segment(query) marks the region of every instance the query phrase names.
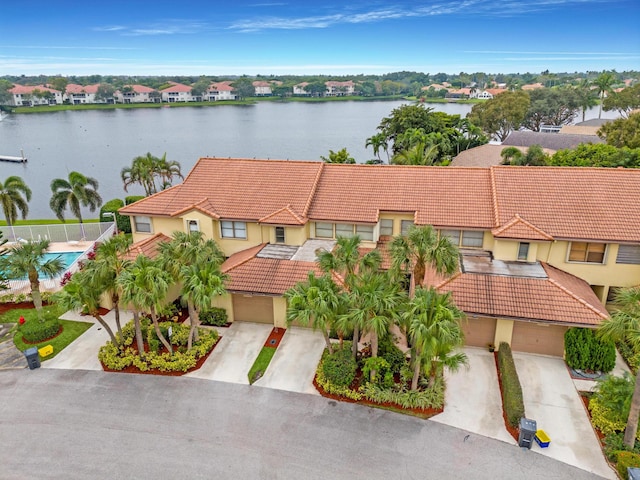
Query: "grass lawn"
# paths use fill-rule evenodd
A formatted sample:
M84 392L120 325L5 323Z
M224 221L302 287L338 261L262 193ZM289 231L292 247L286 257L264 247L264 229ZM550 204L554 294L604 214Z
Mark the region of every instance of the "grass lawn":
M48 341L44 341L37 344L27 344L23 342L21 334L17 332L14 337L14 343L20 351L33 347L40 348L46 345L52 345L54 353L41 360L45 361L55 357L56 355L93 325L93 323L72 321L64 320L60 320L63 330L61 334L55 338ZM19 317L23 315L27 322L32 321L37 321L37 314L35 309L16 309L5 313L0 318L0 323L8 323L6 322L18 323ZM44 311L57 315L58 317L64 313L62 309L56 305L43 307Z
M14 113L36 113L51 112L71 110L102 110L125 109L143 108L182 107L212 106L229 105L245 105L255 103L252 98L251 100L243 100L190 102L160 103L144 103L122 104L100 104L60 105L24 107L16 107L12 109Z
M248 374L249 383L253 384L256 379L257 381L256 375L259 372L263 373L259 376L263 376L270 362L276 351L276 349L271 347L263 347L250 370Z

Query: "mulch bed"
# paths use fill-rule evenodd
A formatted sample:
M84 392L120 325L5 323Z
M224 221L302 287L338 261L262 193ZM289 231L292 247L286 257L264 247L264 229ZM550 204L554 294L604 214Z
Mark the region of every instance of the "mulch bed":
M174 372L164 372L156 370L140 371L136 366L132 365L121 370L115 370L108 368L101 362L101 365L104 371L117 373L140 374L167 376L181 376L199 369L204 364L219 342L223 338L219 335L218 339L209 352L199 359L194 367L184 372L180 371ZM130 347L137 351L137 348L134 342ZM148 344L144 344L145 351L148 351Z
M12 310L17 309L31 309L35 308L33 302L19 302L15 303L0 303L0 315ZM49 304L43 301L43 307Z
M503 388L501 379L500 370L498 366L498 361L497 352L494 352L494 358L498 379L501 397L503 419L505 427L508 432L517 442L519 439L519 428L511 426L507 418L506 412L504 411L504 407L502 402L503 394Z
M100 307L98 310L98 314L101 316L103 316L109 313L111 311L108 309ZM80 315L83 316L93 316L87 313L82 313L81 311Z
M359 400L359 401L326 392L316 381L315 375L312 383L321 396L335 400L348 403L354 403L371 407L391 410L413 415L425 419L432 417L444 411L444 408L437 409L431 408L421 409L423 408L404 408L397 404L389 402L383 403L378 403L365 399ZM354 379L354 384L358 382L358 378Z
M279 344L283 337L287 329L275 327L272 330L264 345L264 347L278 348Z
M22 340L25 344L34 345L49 341L57 337L62 334L64 329L62 325L60 325L58 332L54 335L45 339L40 340L35 342L32 342L26 341L23 336Z

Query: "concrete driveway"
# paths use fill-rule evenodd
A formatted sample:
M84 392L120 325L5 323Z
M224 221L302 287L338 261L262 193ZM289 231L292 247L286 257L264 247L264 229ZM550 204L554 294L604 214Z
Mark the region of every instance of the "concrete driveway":
M578 467L609 479L616 479L616 475L606 462L597 438L592 428L585 409L563 360L559 358L553 357L515 352L513 355L523 391L526 414L528 418L536 420L538 429L543 429L551 439L551 445L543 450L534 443L532 450L541 454Z
M199 370L190 373L184 376L204 379L243 384L249 384L248 373L273 328L271 325L245 322L234 322L231 326L225 329L219 329L222 338L207 360Z
M61 352L52 359L42 363L43 368L69 369L92 370L98 370L102 371L102 367L98 359L98 354L100 347L104 345L110 338L102 326L92 316L81 316L78 312L69 311L61 316L62 319L93 323L95 324L91 327ZM116 333L115 312L112 310L103 317L112 330ZM125 311L120 311L120 318L122 327L133 318L131 312Z
M431 418L432 421L452 426L512 444L517 444L512 436L507 432L502 415L502 403L494 358L493 354L484 349L465 346L464 350L469 360L469 368L462 367L458 372L445 372L446 385L445 404L445 411Z
M325 345L324 339L321 333L309 329L297 327L291 327L286 332L263 377L253 384L264 387L301 393L318 394L312 382Z

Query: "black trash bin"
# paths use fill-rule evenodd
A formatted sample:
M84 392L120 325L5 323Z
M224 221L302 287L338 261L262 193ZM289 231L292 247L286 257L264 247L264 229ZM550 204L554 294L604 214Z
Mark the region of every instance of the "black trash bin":
M518 445L521 447L525 447L531 449L537 429L537 424L535 420L525 418L521 418L520 423L520 428L519 432Z
M29 368L32 370L40 367L41 365L39 356L38 349L34 347L27 349L23 352L27 360Z

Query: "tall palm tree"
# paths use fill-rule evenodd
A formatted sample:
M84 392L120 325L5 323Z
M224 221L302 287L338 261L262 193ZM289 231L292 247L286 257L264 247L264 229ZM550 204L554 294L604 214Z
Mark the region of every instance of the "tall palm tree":
M426 272L427 266L432 267L438 274L452 275L458 267L458 248L447 238L443 236L439 238L436 230L430 225L424 226L412 226L406 235L396 236L392 241L389 249L391 258L392 270L395 274L410 274L412 278L412 284L416 287L422 286Z
M73 171L68 174L68 180L64 179L54 179L51 183L51 189L53 193L50 203L50 207L59 219L64 222L65 221L64 214L66 209L69 208L72 214L78 219L84 234L83 221L81 207L88 207L92 213L102 204L102 197L97 193L98 185L98 181L92 177L88 177L78 172Z
M51 279L61 274L64 270L64 263L59 257L46 259L46 255L49 244L49 240L42 240L37 242L33 241L27 243L21 244L12 250L10 255L4 255L2 258L2 270L6 271L8 277L18 279L27 276L29 280L31 289L31 293L34 305L39 312L42 310L42 299L40 289L39 273L40 273Z
M620 290L615 299L617 310L613 312L610 318L602 322L597 333L606 340L621 341L626 341L636 349L640 349L640 286ZM631 449L634 447L640 414L640 369L637 370L634 392L632 397L628 419L624 435L624 444Z
M446 366L454 370L467 362L466 355L462 353L453 353L454 349L463 345L464 339L460 323L464 315L453 303L450 293L440 294L433 288L425 289L418 287L409 302L407 308L403 313L403 317L409 325L409 335L412 346L412 361L414 370L412 380L411 389L416 391L421 372L426 371L433 381L442 368Z
M149 312L157 337L170 354L174 353L172 347L160 330L157 311L164 303L172 279L169 273L160 266L159 262L154 261L143 255L139 255L118 278L118 283L121 290L121 300L125 303L131 305L134 310L134 315L140 312ZM138 330L135 335L138 336Z
M382 133L378 133L366 139L365 148L371 146L374 154L381 162L380 151L383 150L386 152L387 158L387 163L389 163L389 159L388 144L387 137Z
M225 294L224 283L227 278L219 269L225 258L224 254L214 240L204 238L203 232L180 232L176 231L169 242L164 242L159 245L160 256L159 260L162 268L170 274L173 282L182 284L181 295L187 304L191 324L188 345L190 349L193 340L197 341L200 312L205 309L210 308L212 297Z
M287 301L287 321L289 325L294 321L299 321L307 326L311 325L314 330L320 330L323 334L328 351L332 355L333 349L329 338L328 331L333 325L340 310L341 299L339 287L333 281L328 274L317 278L313 272L309 272L307 282L300 282L285 293L284 297Z
M615 77L612 73L608 72L602 72L596 79L593 83L597 87L597 91L600 98L599 114L598 118L601 118L602 109L605 95L607 92L611 92L612 86L615 82Z
M55 301L66 310L72 310L79 311L86 309L89 315L96 319L109 335L112 342L116 347L120 346L119 341L108 324L100 314L100 300L102 289L97 287L99 282L88 267L80 271L75 273L61 291L55 294Z
M132 242L131 237L125 235L121 233L112 237L100 244L97 248L95 259L88 264L86 268L90 268L98 282L102 287L103 292L110 294L115 312L115 318L117 331L121 334L120 309L120 289L118 283L118 279L126 269L130 261L123 257L128 252Z
M156 193L156 189L154 175L155 164L154 160L156 157L152 156L150 152L143 156L138 156L133 159L131 167L124 167L121 171L121 179L122 179L125 193L132 184L140 184L144 189L147 196Z
M582 120L584 123L586 116L586 112L589 108L593 107L598 104L598 98L593 93L591 86L592 86L588 79L584 79L576 89L576 93L578 101L578 104L582 110Z
M400 151L393 156L391 163L397 165L410 165L427 166L434 165L438 158L439 150L437 145L429 143L419 142L408 149Z
M338 275L343 279L346 290L351 291L355 281L357 272L361 273L365 271L375 271L379 269L381 262L381 257L378 250L373 250L363 255L360 254L360 237L356 235L351 237L338 237L334 249L330 252L322 251L318 256L318 261L321 269L328 273L333 273ZM353 329L353 335L352 352L355 359L357 356L357 346L360 334L360 325L356 323L352 325Z
M174 160L170 161L166 159L166 151L163 156L156 163L154 174L160 178L161 189L165 189L171 186L174 177L184 179L184 178L181 172L181 167L179 162Z
M19 210L24 220L29 213L28 203L31 199L32 193L30 189L25 183L21 177L15 176L9 176L4 182L0 182L0 201L6 221L9 226L13 225L17 219L18 215Z

